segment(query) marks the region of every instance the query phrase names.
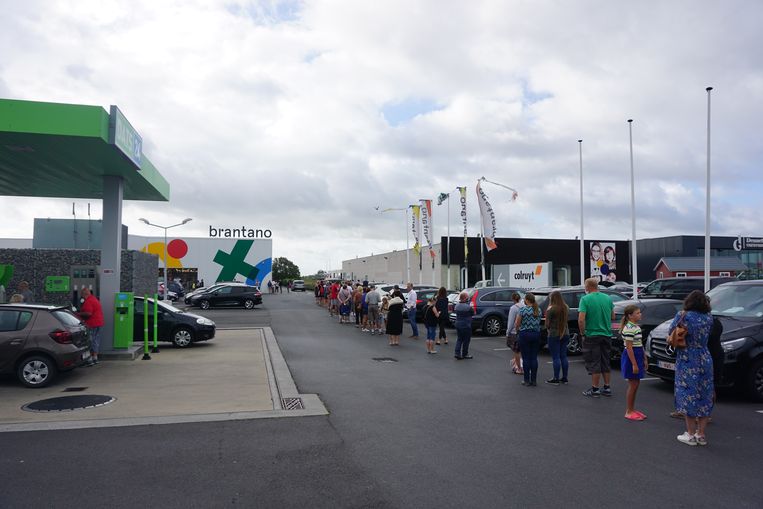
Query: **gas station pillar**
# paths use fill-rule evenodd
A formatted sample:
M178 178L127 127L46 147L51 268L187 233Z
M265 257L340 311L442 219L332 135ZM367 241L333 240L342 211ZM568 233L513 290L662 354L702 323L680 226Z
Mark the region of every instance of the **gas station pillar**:
M104 316L104 327L102 337L102 351L109 351L114 349L114 314L116 293L120 291L121 271L121 247L122 204L124 187L122 176L103 176L102 244L101 250L100 299Z

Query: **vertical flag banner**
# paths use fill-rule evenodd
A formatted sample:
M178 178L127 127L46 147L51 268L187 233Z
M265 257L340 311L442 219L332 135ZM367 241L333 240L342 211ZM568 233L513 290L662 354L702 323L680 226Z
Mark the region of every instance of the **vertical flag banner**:
M488 198L481 188L481 181L478 181L476 189L480 210L482 225L482 231L486 246L489 252L497 247L495 240L496 236L496 221L494 211L488 200Z
M428 248L429 249L430 257L434 260L436 256L433 247L433 234L432 211L432 200L420 200L421 206L421 218L422 232Z
M417 256L419 255L421 246L420 243L419 222L420 218L420 206L416 205L411 205L412 213L411 215L412 219L412 231L414 238L415 243L414 244L413 249Z
M468 257L468 241L467 218L467 205L466 207L467 186L459 187L458 188L460 195L461 212L460 214L462 219L464 238L464 262L465 264Z

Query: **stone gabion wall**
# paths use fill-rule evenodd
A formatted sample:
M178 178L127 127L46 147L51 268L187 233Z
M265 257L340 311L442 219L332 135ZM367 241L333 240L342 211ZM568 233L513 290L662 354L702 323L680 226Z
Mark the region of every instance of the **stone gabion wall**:
M45 292L45 277L50 276L71 276L71 265L100 265L100 250L50 249L0 249L0 264L14 265L13 275L6 289L6 301L17 289L20 281L28 281L36 303L60 305L70 305L71 293ZM121 257L121 290L134 292L139 295L155 293L158 269L158 257L147 253L123 250Z

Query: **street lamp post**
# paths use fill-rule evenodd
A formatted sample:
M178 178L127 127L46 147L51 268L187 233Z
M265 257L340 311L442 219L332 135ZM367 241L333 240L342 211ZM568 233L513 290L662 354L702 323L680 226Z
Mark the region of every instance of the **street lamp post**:
M149 222L146 218L139 218L139 222L140 221L148 225L163 229L164 231L164 256L163 254L164 264L163 276L164 282L164 294L163 298L166 302L168 296L169 288L168 289L167 270L167 230L178 226L185 225L193 219L191 218L186 218L180 223L169 226L163 226Z

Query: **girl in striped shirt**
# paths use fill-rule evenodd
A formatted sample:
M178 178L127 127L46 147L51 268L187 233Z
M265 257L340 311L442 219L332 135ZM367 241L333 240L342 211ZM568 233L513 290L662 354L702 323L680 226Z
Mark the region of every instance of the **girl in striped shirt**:
M626 393L626 409L625 418L634 421L643 421L647 416L639 411L635 410L635 401L638 388L648 362L643 348L641 328L638 324L641 318L641 309L636 305L629 305L625 307L623 316L620 326L620 331L625 347L621 360L621 369L623 377L628 381L628 387Z

